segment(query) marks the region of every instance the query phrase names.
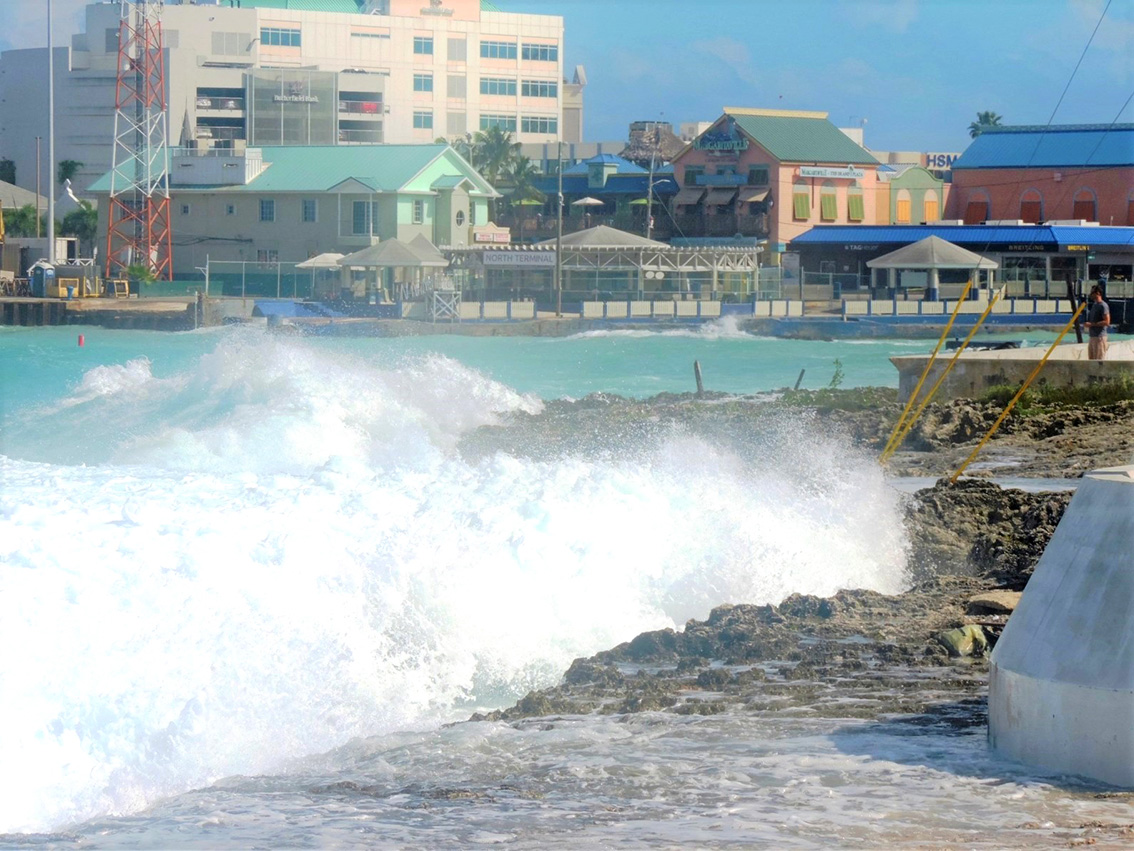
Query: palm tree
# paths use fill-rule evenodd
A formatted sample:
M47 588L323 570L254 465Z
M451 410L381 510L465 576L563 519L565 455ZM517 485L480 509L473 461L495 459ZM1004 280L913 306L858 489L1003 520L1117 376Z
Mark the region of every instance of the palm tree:
M1003 117L992 111L979 111L977 114L977 120L969 124L969 133L971 138L975 139L983 132L983 128L991 126L1000 126Z
M34 205L29 204L5 214L5 229L8 237L35 237L37 232L36 223L36 209ZM47 226L41 213L40 218L40 233L44 232Z
M87 251L83 256L90 256L89 251L92 247L97 231L98 212L89 201L81 200L79 209L74 210L66 215L56 228L60 234L79 238L80 253L84 252L84 246Z
M506 173L512 160L519 155L520 144L513 141L511 133L502 129L498 126L492 126L485 130L477 132L473 139L472 164L488 182L495 186Z
M57 167L58 177L58 182L61 186L68 180L72 180L85 163L70 159L60 160Z

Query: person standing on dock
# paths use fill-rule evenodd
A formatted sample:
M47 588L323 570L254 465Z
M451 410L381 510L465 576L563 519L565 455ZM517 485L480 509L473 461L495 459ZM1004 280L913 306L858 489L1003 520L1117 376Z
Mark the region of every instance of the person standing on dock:
M1095 285L1090 292L1090 304L1087 310L1087 318L1084 326L1089 330L1088 351L1088 359L1093 360L1105 360L1108 345L1107 340L1107 332L1110 321L1109 306L1103 298L1102 287Z

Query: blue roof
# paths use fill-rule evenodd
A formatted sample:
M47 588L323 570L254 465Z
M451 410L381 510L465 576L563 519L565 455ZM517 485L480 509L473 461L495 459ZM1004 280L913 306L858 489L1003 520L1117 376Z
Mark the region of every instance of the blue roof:
M1060 246L1075 245L1104 246L1134 246L1134 228L1128 227L1030 225L1022 226L996 225L969 225L963 226L941 225L819 225L790 241L792 246L833 244L880 245L907 245L929 236L936 236L958 245L984 247L990 245Z
M986 168L1134 166L1134 123L1108 125L1074 125L987 127L952 165L953 170Z
M645 197L648 191L649 177L648 172L610 175L605 186L600 188L590 186L586 175L568 175L565 171L562 183L564 196L589 196L601 198L631 194ZM654 174L653 190L656 197L663 198L676 194L679 189L672 174ZM558 192L558 178L553 175L546 175L535 179L532 184L541 192L552 197Z
M579 162L563 170L563 175L587 175L591 164L601 163L606 164L613 164L617 166L616 174L647 174L647 170L630 161L611 154L599 154L593 157Z

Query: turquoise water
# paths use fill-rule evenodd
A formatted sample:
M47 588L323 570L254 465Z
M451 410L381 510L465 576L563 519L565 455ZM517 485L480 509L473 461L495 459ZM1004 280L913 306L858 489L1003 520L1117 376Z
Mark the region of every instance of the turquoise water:
M706 391L753 393L793 386L804 369L802 388L826 388L835 376L837 360L843 373L841 386L897 386L897 374L889 357L931 351L935 341L922 339L811 341L768 338L742 333L727 324L712 324L697 330L596 332L562 338L530 337L479 337L452 335L387 338L290 338L289 346L369 361L377 365L395 367L406 359L439 353L517 391L544 399L578 398L597 391L641 398L664 392L688 392L695 389L693 362L700 362ZM264 334L258 329L218 329L181 333L106 330L99 328L0 328L0 379L3 383L2 405L20 407L53 399L77 385L90 368L145 358L153 376L160 379L187 369L227 338ZM980 341L1021 340L1032 346L1051 341L1053 334L984 335ZM84 346L77 346L78 335L84 335Z

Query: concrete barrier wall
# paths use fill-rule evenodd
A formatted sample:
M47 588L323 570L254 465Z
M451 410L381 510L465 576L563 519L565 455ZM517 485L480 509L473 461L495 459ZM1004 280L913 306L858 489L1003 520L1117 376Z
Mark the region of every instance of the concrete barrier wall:
M479 319L481 315L481 304L478 302L462 302L460 305L459 315L461 320L472 320Z
M979 398L994 386L1020 386L1034 368L1043 350L1038 350L1036 359L961 356L941 385L934 399L941 402L956 398ZM1082 386L1103 381L1120 380L1123 376L1134 377L1134 360L1117 360L1095 361L1051 358L1044 366L1039 378L1054 386L1063 387ZM890 358L899 371L899 401L907 401L924 369L928 356L921 355ZM933 386L951 359L951 355L939 357L931 368L926 380L927 386Z
M483 302L483 318L495 320L507 319L509 316L509 302Z
M530 320L536 318L536 306L534 302L528 301L523 302L511 302L511 316L513 320Z
M754 307L754 316L763 318L772 316L772 301L756 301Z
M617 301L619 302L607 302L605 305L605 314L607 318L616 319L622 319L627 318L629 308L627 302Z
M676 302L670 301L654 301L652 304L652 315L656 318L673 318L675 314L674 306Z
M629 303L630 313L630 317L635 318L644 318L652 316L652 302L647 302L636 301Z
M604 302L583 302L582 309L582 318L589 319L602 318L604 315Z
M700 301L698 304L701 317L710 318L719 318L721 314L721 303L717 301Z
M1134 598L1134 573L1129 566L1134 544L1134 466L1096 470L1084 476L1006 626L990 659L989 745L1008 756L1058 773L1081 775L1122 787L1134 788Z
M683 318L698 317L699 302L687 301L675 302L676 312L677 316Z
M921 302L921 315L936 316L945 315L945 304L939 301L937 302Z

